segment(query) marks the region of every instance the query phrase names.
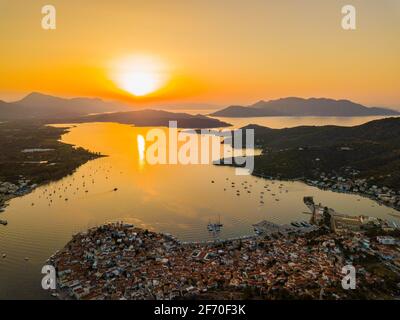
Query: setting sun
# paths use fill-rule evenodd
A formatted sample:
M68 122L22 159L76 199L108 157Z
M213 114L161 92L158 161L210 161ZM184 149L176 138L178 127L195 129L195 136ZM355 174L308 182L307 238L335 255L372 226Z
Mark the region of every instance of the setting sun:
M165 84L166 78L165 69L160 61L152 57L146 56L134 56L118 61L113 67L113 78L117 85L122 89L136 96L144 96L154 92L161 88Z

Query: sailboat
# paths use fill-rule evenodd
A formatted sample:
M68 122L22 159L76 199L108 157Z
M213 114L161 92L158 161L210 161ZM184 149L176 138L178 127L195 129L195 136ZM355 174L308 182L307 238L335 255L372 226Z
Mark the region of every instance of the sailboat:
M214 223L209 222L207 227L208 231L213 232L219 232L223 226L223 225L220 221L220 214L219 217L218 222Z

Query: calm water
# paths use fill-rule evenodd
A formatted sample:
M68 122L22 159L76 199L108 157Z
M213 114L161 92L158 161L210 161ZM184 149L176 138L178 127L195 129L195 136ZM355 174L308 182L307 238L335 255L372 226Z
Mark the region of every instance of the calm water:
M48 298L47 293L42 290L40 284L41 277L40 270L46 259L69 240L72 234L92 226L115 220L122 220L152 230L172 233L182 240L205 240L214 237L207 232L207 222L220 218L224 225L220 237L224 238L252 234L252 225L263 219L283 223L310 218L302 212L307 210L302 201L304 195L312 195L317 200L344 213L369 215L392 219L389 215L393 210L376 204L367 198L324 191L296 182L273 182L247 176L236 176L233 168L208 165L147 165L143 159L143 150L138 143L138 135L144 136L149 128L135 128L124 124L79 124L62 137L63 141L108 155L81 166L74 174L54 183L39 188L24 197L13 199L1 217L10 223L7 227L0 226L0 298L37 299ZM264 192L264 204L260 204L260 192ZM242 185L246 180L251 194ZM235 182L235 188L231 187L231 182ZM271 191L267 193L266 184ZM240 189L240 196L235 195ZM2 258L4 252L8 257ZM112 190L118 188L117 193Z

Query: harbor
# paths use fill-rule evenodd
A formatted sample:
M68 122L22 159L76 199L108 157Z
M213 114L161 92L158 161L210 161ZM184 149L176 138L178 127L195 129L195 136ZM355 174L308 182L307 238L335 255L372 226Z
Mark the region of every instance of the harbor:
M263 221L256 226L266 231L273 231L278 237L271 239L264 233L256 237L227 240L223 242L201 243L180 243L172 235L150 232L122 222L99 226L74 235L65 247L51 256L48 261L57 268L58 288L51 294L62 299L94 300L115 299L132 300L143 299L170 300L181 298L193 298L212 297L220 299L228 299L233 292L237 295L244 294L250 288L258 298L274 299L277 287L284 291L287 297L310 299L350 299L367 294L376 299L384 296L394 299L398 298L398 291L383 285L387 274L399 278L400 274L400 254L397 249L400 244L400 239L386 236L371 237L365 234L358 234L349 229L341 235L329 231L323 225L317 226L308 234L286 232L289 226L280 226ZM340 289L338 285L342 278L341 268L349 260L358 268L361 281L356 293ZM366 272L372 261L380 261L385 272ZM80 265L76 267L76 261L80 261ZM376 231L383 232L378 226ZM316 281L319 286L312 286ZM363 259L367 254L369 259Z
M315 205L313 196L304 196L303 201L311 213L310 221L294 221L289 224L278 224L265 220L253 225L256 234L221 240L192 242L182 242L169 233L154 233L120 221L92 228L74 235L68 244L49 258L48 262L56 267L59 286L51 295L64 299L92 300L115 299L145 299L168 300L185 297L200 298L204 295L227 299L231 291L240 294L251 288L260 298L274 298L273 288L278 286L286 291L286 295L314 299L351 299L355 297L337 287L341 279L341 265L351 264L358 268L362 283L358 288L357 294L371 294L372 298L387 297L397 299L400 291L381 285L389 274L400 280L400 227L389 221L366 216L351 216L340 213L319 203ZM207 230L216 233L223 225L219 217L218 222L208 223ZM376 262L380 262L380 272L373 272L371 268ZM314 290L308 284L316 281L320 285ZM276 270L286 270L277 280ZM79 268L75 266L77 261L81 261ZM118 284L111 288L111 283ZM89 282L96 285L87 286Z
M311 195L320 202L340 212L355 216L362 215L398 221L397 217L389 215L399 213L384 206L372 206L375 202L359 196L322 190L300 182L272 180L251 176L236 176L233 168L217 166L178 165L174 166L147 166L141 163L136 144L136 135L146 135L146 129L115 124L82 124L74 127L61 138L63 142L107 155L84 164L73 173L57 181L39 186L22 196L10 199L0 217L8 222L7 226L0 225L0 255L5 254L0 263L0 280L5 290L20 298L40 297L45 299L49 297L38 285L41 278L40 269L51 254L64 247L72 235L103 224L108 221L122 221L153 232L172 234L181 244L225 244L231 241L250 241L257 238L253 225L265 220L278 225L286 225L304 221L309 222L310 215L305 215L304 196ZM219 223L223 224L216 236L208 228L208 223ZM121 143L112 145L107 143L110 139ZM23 292L18 288L22 287L26 288ZM28 265L31 272L26 272Z

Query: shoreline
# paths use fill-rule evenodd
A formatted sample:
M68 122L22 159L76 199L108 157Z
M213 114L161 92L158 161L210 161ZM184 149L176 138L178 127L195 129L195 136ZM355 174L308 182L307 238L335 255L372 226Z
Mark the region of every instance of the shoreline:
M45 124L33 122L13 122L0 124L0 133L6 134L11 131L18 132L10 139L6 140L9 146L9 151L1 155L0 160L0 164L4 164L4 168L0 173L0 215L5 212L11 200L24 196L32 192L38 188L59 180L74 173L79 167L88 162L106 156L61 141L62 136L69 132L70 127L55 127ZM32 138L26 142L24 137L32 134Z
M394 210L400 213L400 207L389 203L386 203L380 199L376 196L366 193L350 191L341 191L331 187L322 187L311 182L313 180L306 178L302 177L294 178L286 178L276 177L270 176L253 171L250 175L256 177L269 181L275 180L273 181L290 182L300 182L309 186L317 188L324 191L328 191L345 194L354 195L369 199L376 203L380 206L384 206ZM234 165L234 161L232 161L232 164L227 164L223 163L223 158L220 163L213 163L213 165L220 166L226 166L236 168L240 168L241 166Z
M380 255L387 255L388 245L383 245L365 230L359 235L349 229L338 233L328 230L323 222L308 233L280 234L278 230L266 229L266 233L245 239L236 239L223 242L183 244L169 234L153 232L120 222L95 227L73 235L71 240L60 250L53 254L47 261L57 269L57 299L62 300L121 300L131 300L219 299L229 299L229 294L235 294L243 300L250 289L257 299L321 299L321 287L325 288L322 299L334 300L363 298L368 299L384 298L396 299L399 291L383 284L385 279L393 285L392 275L399 276L400 269L395 262L390 262ZM351 292L340 288L342 277L341 269L345 264L349 264L349 258L355 267L370 270L357 275L362 280L357 291ZM316 281L320 283L317 287L312 284ZM394 246L391 251L398 254ZM318 277L320 273L325 274L323 278ZM282 228L286 226L274 225Z
M100 155L90 159L80 164L67 173L62 177L61 178L53 179L46 180L41 183L37 184L36 183L34 187L30 187L28 191L23 191L25 192L16 195L12 194L7 197L3 198L3 202L1 203L0 204L0 215L5 212L7 207L9 206L9 202L13 200L14 199L25 196L31 193L36 190L36 189L47 185L53 182L56 182L68 176L73 174L79 167L85 164L90 161L95 160L102 157L107 157L104 155ZM11 182L5 181L1 181L4 183L9 183Z
M328 187L322 187L314 184L309 181L309 179L300 178L288 179L277 178L266 176L261 175L263 174L254 173L253 171L252 175L267 180L283 181L290 182L300 182L312 187L315 187L321 190L326 191L330 191L332 192L345 194L354 195L369 199L373 201L379 205L380 206L385 206L396 211L400 213L400 207L386 203L378 198L379 197L374 197L374 196L367 193L356 192L352 191L340 191L336 189Z

